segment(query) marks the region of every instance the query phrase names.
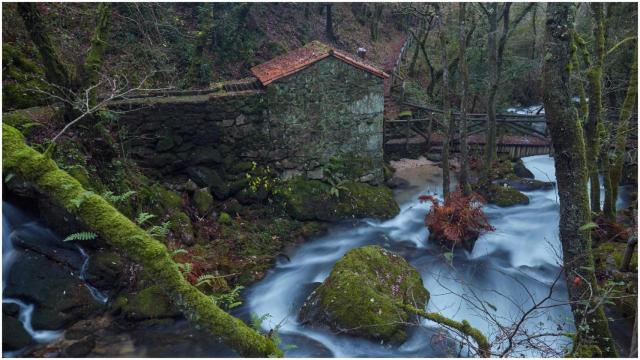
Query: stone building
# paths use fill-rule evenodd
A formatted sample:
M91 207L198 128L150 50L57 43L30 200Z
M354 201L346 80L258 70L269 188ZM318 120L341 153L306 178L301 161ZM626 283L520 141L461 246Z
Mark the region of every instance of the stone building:
M384 79L388 77L384 72L356 58L318 42L312 43L252 68L253 78L217 84L206 90L150 94L115 104L119 108L139 108L120 117L131 137L130 150L133 158L143 165L163 173L189 177L202 185L215 187L214 182L234 181L250 161L274 169L283 179L299 175L315 178L330 176L326 171L340 172L344 178L373 183L382 182L383 142Z

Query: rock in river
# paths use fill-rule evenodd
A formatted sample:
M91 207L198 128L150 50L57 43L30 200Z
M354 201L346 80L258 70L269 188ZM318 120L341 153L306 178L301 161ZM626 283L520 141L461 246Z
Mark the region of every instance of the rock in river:
M424 287L419 272L399 255L377 246L372 245L351 250L337 262L328 278L315 290L308 297L299 314L300 320L304 323L329 327L331 330L386 343L401 343L407 339L406 324L415 318L403 309L401 304L410 304L419 308L424 308L429 300L429 293Z

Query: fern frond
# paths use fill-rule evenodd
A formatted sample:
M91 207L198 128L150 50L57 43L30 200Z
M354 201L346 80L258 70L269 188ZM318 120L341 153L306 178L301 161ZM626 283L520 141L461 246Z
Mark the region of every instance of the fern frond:
M150 236L158 238L163 238L167 236L170 230L171 222L167 221L168 222L164 222L160 225L155 225L148 229L147 232Z
M63 241L81 241L92 240L96 238L97 234L93 232L78 232L70 235L66 237Z
M137 218L136 219L137 224L140 225L144 224L147 221L151 219L157 217L154 215L149 213L143 212L141 213L139 213Z

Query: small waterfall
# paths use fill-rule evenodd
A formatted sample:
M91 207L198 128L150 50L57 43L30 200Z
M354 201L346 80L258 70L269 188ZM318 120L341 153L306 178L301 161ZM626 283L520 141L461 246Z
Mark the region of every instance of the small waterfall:
M81 269L79 277L83 282L93 297L96 301L102 304L106 304L108 300L108 296L106 295L96 288L88 283L86 279L86 275L89 263L90 257L82 247L78 245L75 245L83 257L84 260Z

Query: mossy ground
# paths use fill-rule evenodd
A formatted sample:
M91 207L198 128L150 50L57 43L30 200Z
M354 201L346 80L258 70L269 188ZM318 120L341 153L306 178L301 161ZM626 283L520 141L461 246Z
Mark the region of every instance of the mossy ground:
M293 218L300 220L336 221L345 219L370 217L375 218L388 219L398 214L399 208L392 195L392 191L384 186L376 186L350 181L343 182L334 187L325 182L317 180L309 180L302 177L297 177L282 185L279 192L282 198L281 202Z
M637 309L637 296L638 288L637 279L633 276L637 273L638 265L638 259L637 250L635 251L630 264L630 272L620 272L619 270L622 263L624 253L627 245L625 243L613 242L604 242L594 249L594 262L596 269L596 274L600 287L604 289L613 286L613 305L618 312L626 318L632 319Z

